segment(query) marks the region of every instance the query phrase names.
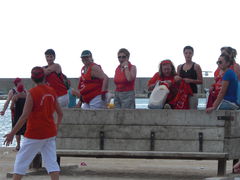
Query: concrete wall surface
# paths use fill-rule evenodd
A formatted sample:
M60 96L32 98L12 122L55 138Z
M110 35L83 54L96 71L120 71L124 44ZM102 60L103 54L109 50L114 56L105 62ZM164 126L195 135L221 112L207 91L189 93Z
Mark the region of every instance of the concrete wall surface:
M229 153L229 159L240 158L240 153L239 149L240 145L240 111L215 111L210 114L200 110L150 110L146 109L126 110L92 110L70 109L64 109L64 115L62 123L59 130L57 141L57 149L99 150L101 145L100 137L104 135L104 150L118 150L141 151L148 151L152 148L157 151L178 152L201 152Z
M136 95L137 94L146 94L147 92L147 83L150 78L137 78L135 84ZM0 92L7 94L7 92L15 85L13 84L14 78L0 78ZM209 88L210 86L213 82L213 78L204 78L203 84L198 86L199 92L199 93L203 93L203 89L205 88ZM33 87L33 83L32 83L31 79L27 78L23 78L23 82L26 89L31 89L29 88ZM79 79L77 78L68 78L72 81L71 82L73 88L77 88ZM113 80L113 78L110 78L109 85L109 89L110 91L114 91L115 87Z

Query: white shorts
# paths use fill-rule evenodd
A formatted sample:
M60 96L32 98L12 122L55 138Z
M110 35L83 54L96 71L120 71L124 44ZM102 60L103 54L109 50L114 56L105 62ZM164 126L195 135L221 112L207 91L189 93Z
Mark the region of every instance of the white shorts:
M67 108L69 103L69 96L70 95L66 94L62 96L59 96L57 99L60 106L63 107Z
M17 153L15 162L14 167L14 173L17 174L21 175L25 175L27 170L28 169L30 164L38 152L40 152L44 163L44 167L47 169L48 173L53 172L59 172L60 170L59 166L57 162L56 153L56 137L50 137L52 138L37 140L39 139L30 139L25 137L23 141L23 143L18 153Z
M82 109L93 109L91 110L98 109L104 109L108 106L106 106L106 101L104 101L103 102L102 97L103 96L99 95L95 97L88 103L83 103Z

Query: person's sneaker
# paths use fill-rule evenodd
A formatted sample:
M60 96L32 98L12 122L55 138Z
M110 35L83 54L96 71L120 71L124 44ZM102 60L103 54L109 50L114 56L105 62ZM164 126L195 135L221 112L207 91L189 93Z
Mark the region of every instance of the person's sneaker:
M172 109L170 105L171 104L165 104L163 108L164 109Z

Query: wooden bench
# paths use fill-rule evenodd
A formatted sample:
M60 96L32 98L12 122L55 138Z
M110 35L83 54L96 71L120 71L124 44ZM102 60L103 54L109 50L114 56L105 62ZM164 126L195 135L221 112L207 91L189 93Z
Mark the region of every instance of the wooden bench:
M62 124L59 129L57 140L57 153L59 165L62 157L86 157L109 158L135 158L158 159L175 159L208 160L218 160L218 175L225 175L226 171L226 161L231 160L238 159L240 155L239 146L240 148L240 133L239 129L240 121L239 111L217 111L207 115L204 111L194 110L146 110L142 109L132 110L96 110L64 109L64 116Z

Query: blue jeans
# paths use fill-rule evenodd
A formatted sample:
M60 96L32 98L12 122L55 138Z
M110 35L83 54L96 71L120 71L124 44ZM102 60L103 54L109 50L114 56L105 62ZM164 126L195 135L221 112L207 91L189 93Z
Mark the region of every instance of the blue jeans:
M220 104L217 109L220 110L235 110L239 109L239 106L238 105L234 103L223 99L221 103Z

